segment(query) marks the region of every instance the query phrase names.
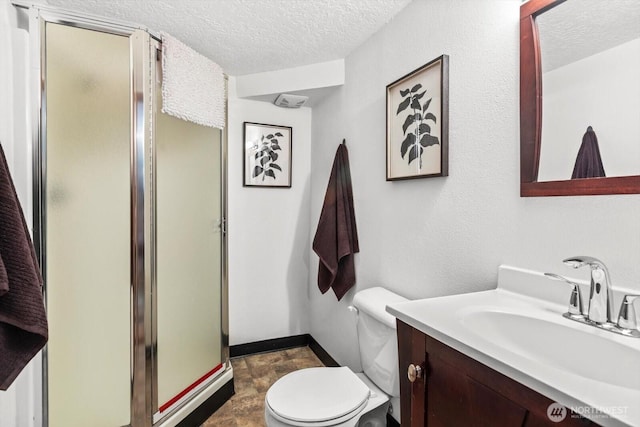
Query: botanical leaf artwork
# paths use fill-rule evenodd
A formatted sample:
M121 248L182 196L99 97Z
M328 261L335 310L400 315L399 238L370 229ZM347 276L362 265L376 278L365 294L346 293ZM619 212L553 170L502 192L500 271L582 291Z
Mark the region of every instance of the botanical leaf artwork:
M429 146L436 145L440 143L437 137L431 135L431 124L436 124L436 115L427 111L433 98L428 98L423 104L422 100L425 96L426 90L419 92L423 85L419 83L412 87L399 91L403 99L399 104L396 112L396 116L408 108L410 109L402 127L404 138L401 144L400 149L401 155L403 159L407 156L409 166L412 161L418 159L418 170L421 170L423 165L422 156L424 149Z
M270 177L276 180L276 171L282 172L282 169L276 162L279 156L276 151L281 151L278 139L279 137L283 137L283 134L279 132L275 132L274 134L262 135L259 144L254 145L254 149L256 149L255 158L256 164L252 172L252 178L256 178L262 176L262 181L264 181L266 177Z

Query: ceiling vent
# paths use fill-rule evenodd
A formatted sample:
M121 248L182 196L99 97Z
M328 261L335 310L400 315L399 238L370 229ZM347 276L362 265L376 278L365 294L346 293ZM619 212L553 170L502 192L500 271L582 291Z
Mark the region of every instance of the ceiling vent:
M280 94L273 103L279 107L288 108L300 108L308 101L309 97L300 95L284 94Z

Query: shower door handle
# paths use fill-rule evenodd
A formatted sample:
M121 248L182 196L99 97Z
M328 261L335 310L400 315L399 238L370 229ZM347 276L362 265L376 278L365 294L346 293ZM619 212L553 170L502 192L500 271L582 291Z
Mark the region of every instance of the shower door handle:
M223 236L226 235L227 231L226 219L224 218L220 218L216 221L216 225L215 226L220 232Z

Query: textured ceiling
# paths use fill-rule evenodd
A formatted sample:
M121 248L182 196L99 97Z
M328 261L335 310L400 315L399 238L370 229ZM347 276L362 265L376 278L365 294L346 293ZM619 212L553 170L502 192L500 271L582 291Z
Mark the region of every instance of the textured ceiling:
M640 37L640 0L617 0L613 1L593 0L569 0L538 16L536 20L539 32L542 56L542 68L544 72L549 71L603 51Z
M142 24L155 31L165 31L221 65L229 75L241 75L286 68L343 58L385 24L412 0L48 0L49 5Z

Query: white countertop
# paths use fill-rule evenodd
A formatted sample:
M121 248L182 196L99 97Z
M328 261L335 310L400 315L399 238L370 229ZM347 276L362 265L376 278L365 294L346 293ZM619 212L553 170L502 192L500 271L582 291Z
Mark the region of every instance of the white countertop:
M618 335L566 319L561 315L566 312L571 288L545 278L541 273L501 265L497 289L488 291L425 299L387 305L387 311L402 321L468 356L606 427L640 427L640 339ZM513 320L535 318L534 326L527 330L527 322L522 328L522 334L511 325L504 325L509 333L505 334L501 326L487 327L486 322L473 322L474 315L488 312ZM614 311L617 316L620 295L615 296ZM551 335L557 330L565 334L557 337ZM567 343L566 332L575 338ZM589 292L583 292L587 306ZM525 348L529 341L532 348Z

